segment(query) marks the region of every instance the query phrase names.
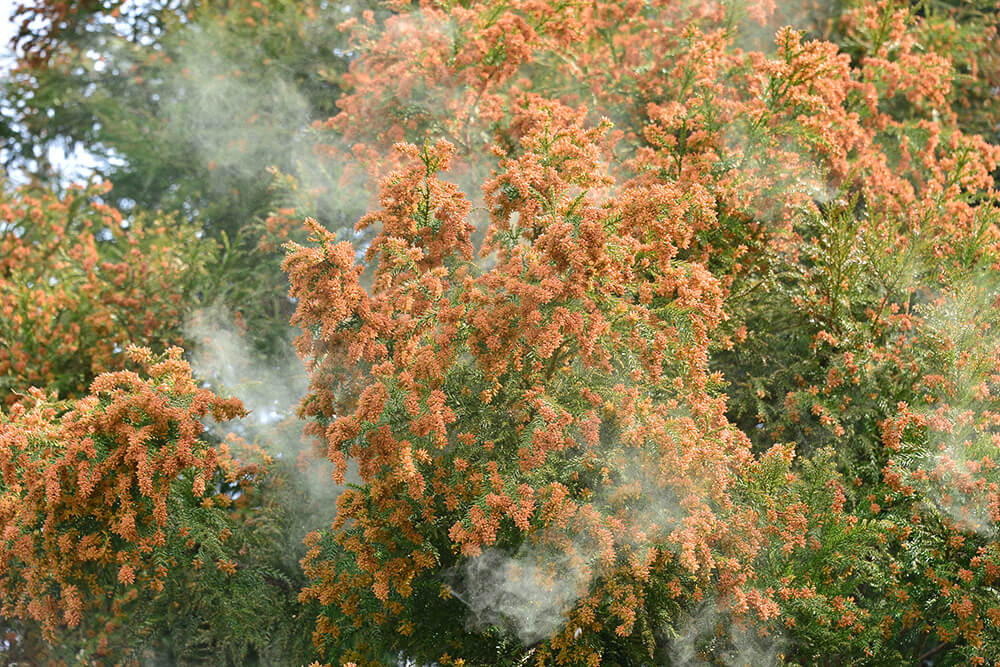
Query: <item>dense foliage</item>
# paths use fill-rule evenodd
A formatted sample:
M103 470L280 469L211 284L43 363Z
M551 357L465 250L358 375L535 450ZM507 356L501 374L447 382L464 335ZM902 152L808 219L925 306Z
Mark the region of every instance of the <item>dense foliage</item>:
M483 0L364 3L255 1L36 2L18 8L17 60L0 103L8 177L0 205L0 623L5 664L519 665L1000 664L1000 211L995 180L1000 159L1000 7L994 1L682 2L667 1ZM85 148L97 179L73 186L48 155L57 146ZM288 358L293 330L306 381Z
M67 397L81 395L96 374L117 368L122 361L120 352L130 343L145 345L179 340L177 326L186 303L193 299L215 257L215 246L197 238L195 229L170 218L151 220L136 216L126 220L121 213L98 199L109 186L98 188L71 188L61 197L36 185L22 187L4 195L0 228L0 333L0 382L8 404L20 398L30 386L43 387Z

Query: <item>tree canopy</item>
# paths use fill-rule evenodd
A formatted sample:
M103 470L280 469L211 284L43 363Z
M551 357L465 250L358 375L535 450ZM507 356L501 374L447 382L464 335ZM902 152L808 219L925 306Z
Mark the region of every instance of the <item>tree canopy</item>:
M3 83L0 123L7 175L0 198L0 654L3 664L324 665L627 665L1000 664L1000 200L1000 6L992 0L447 1L191 0L33 0L16 8L15 64ZM55 149L88 154L89 181L76 184L53 154Z

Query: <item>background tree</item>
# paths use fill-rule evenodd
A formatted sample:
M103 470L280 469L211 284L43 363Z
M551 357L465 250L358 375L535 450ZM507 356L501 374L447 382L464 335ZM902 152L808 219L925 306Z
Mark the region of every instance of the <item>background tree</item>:
M29 3L16 14L23 27L15 42L22 57L7 81L4 104L14 137L6 147L7 168L25 169L46 182L59 179L45 157L54 146L70 152L81 147L99 175L113 184L104 201L126 212L162 210L196 226L223 246L212 294L249 322L247 331L259 354L270 355L284 342L292 310L285 296L288 287L280 270L280 245L294 228L286 219L298 208L334 227L354 222L365 202L330 204L338 179L308 168L315 162L308 137L311 121L331 115L339 95L339 78L349 57L336 25L366 5L290 2L171 2ZM313 174L300 188L290 189L280 174Z
M29 387L43 387L66 398L81 396L97 374L122 367L124 347L131 342L159 347L180 341L179 323L190 303L197 300L216 255L215 243L198 237L192 227L168 218L126 217L100 200L111 184L99 186L70 187L61 197L40 186L25 186L4 194L0 210L0 313L0 382L8 405L24 396Z

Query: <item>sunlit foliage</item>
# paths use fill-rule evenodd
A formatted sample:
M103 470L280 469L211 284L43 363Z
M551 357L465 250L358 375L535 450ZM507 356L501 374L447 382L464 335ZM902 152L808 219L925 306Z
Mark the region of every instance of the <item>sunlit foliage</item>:
M997 166L1000 7L994 2L847 0L841 2L486 0L362 3L251 1L140 3L39 1L20 9L19 60L3 96L5 161L32 184L6 190L0 212L0 423L3 656L189 664L702 664L982 664L1000 662L1000 456L1000 281ZM293 325L309 383L298 409L312 452L252 415L231 427L252 445L217 424L243 411L200 385L177 350L196 306L225 307L271 380ZM87 146L110 187L67 188L45 154L53 145ZM131 352L142 372L122 371L130 342L157 350Z

